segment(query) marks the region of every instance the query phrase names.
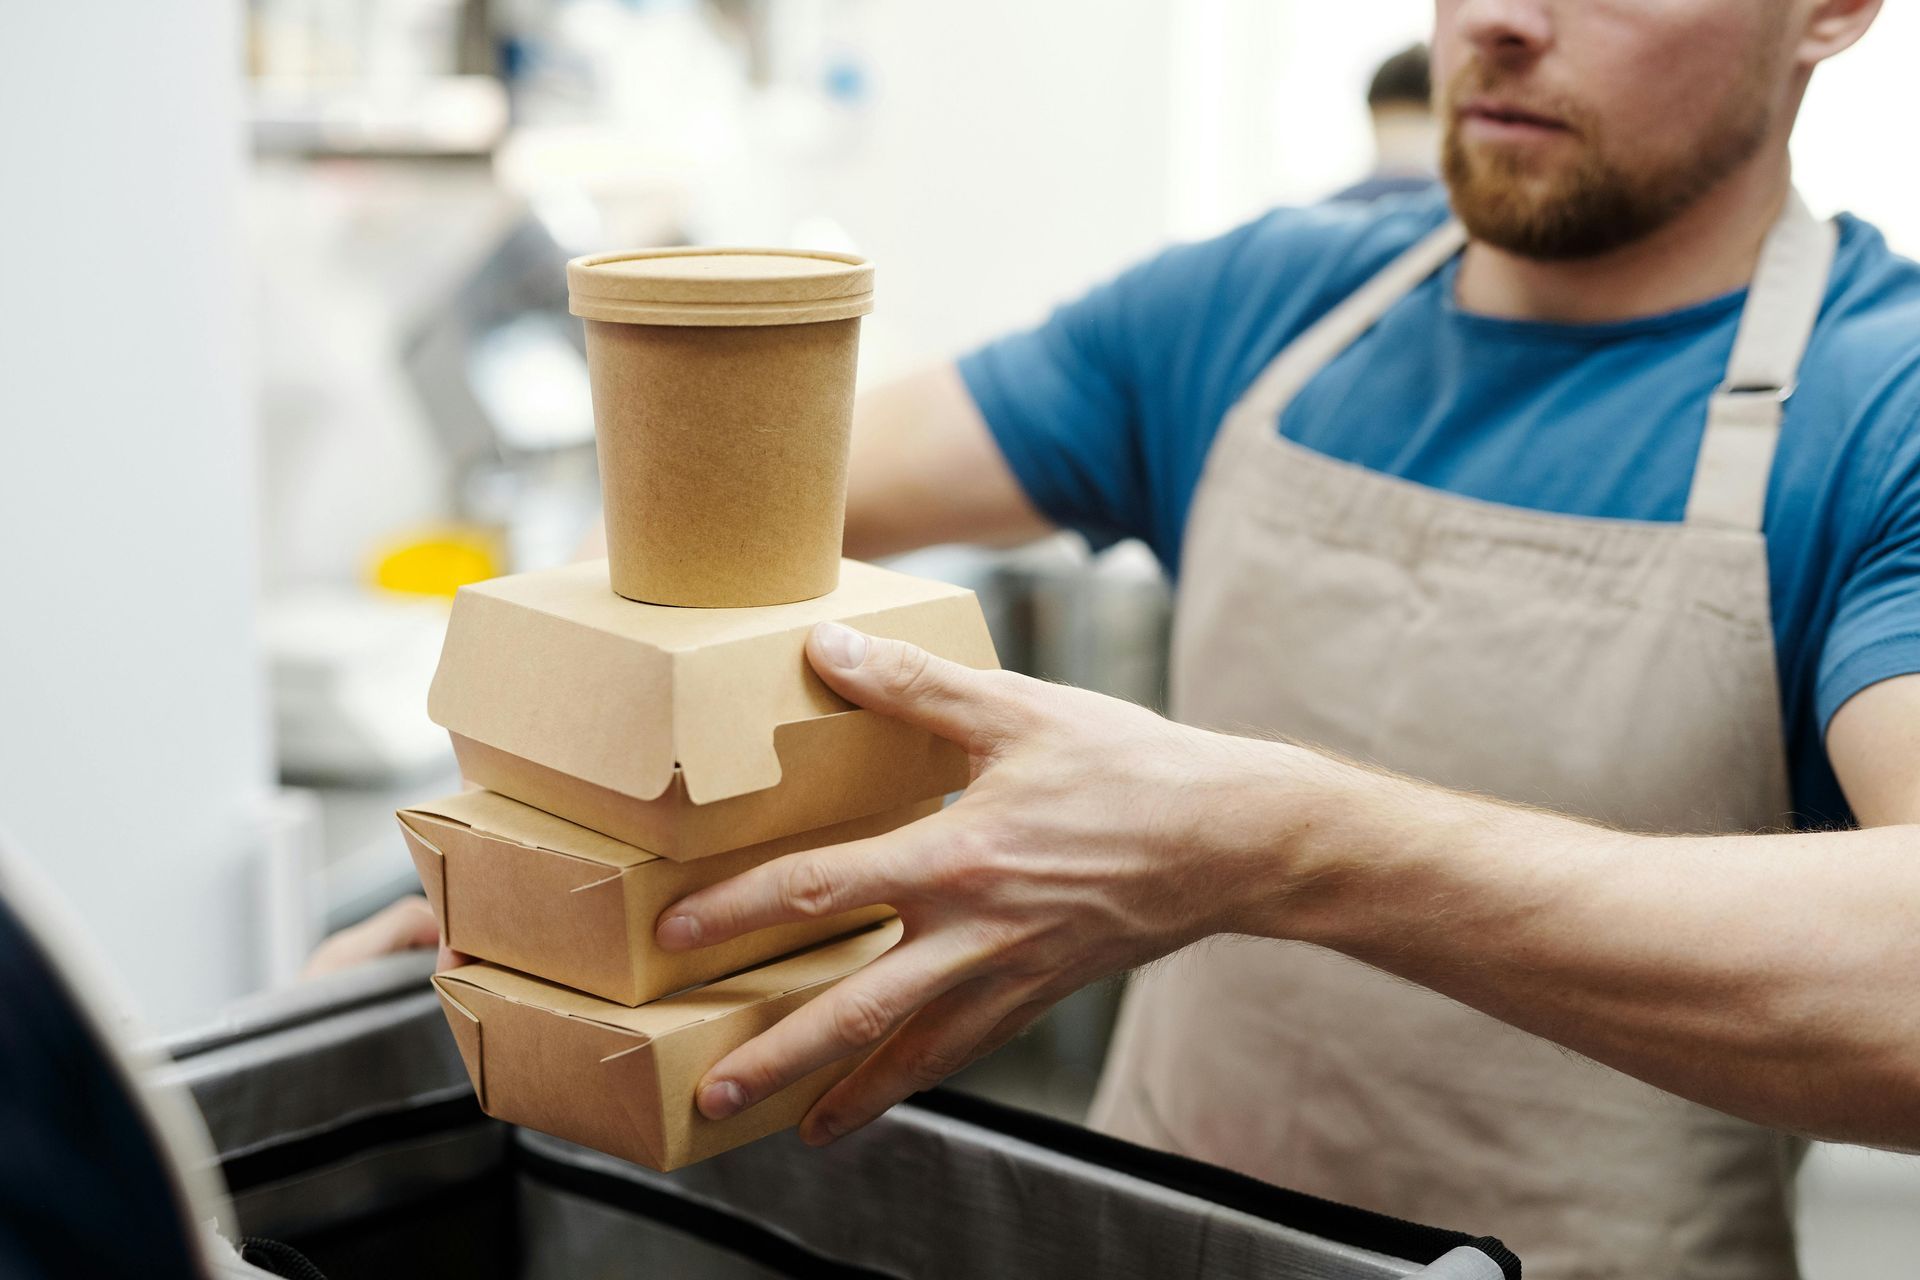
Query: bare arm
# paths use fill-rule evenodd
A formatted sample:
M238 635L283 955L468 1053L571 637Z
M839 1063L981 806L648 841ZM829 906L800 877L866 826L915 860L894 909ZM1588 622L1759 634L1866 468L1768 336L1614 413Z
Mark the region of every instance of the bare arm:
M1053 527L1033 506L1018 483L953 364L942 364L859 395L854 408L844 553L857 559L872 559L951 541L1011 546L1048 534ZM604 526L597 521L577 553L584 559L606 554Z
M1048 534L1053 527L1037 512L1014 476L954 365L944 364L864 393L856 402L850 464L845 546L848 556L869 559L948 541L1011 545Z
M1290 745L1230 738L1174 724L1132 705L1002 672L970 672L895 641L845 641L845 628L817 632L809 654L824 680L852 701L916 723L968 747L977 779L962 799L939 814L874 840L787 856L692 896L663 913L658 937L670 949L707 944L775 923L884 901L899 909L907 935L892 952L715 1065L699 1092L700 1109L717 1118L845 1054L881 1047L809 1115L802 1136L825 1142L1005 1040L1069 990L1215 933L1261 934L1327 945L1446 994L1668 1090L1763 1123L1847 1141L1920 1149L1920 824L1920 676L1888 681L1858 695L1833 722L1829 750L1853 803L1872 829L1833 833L1687 838L1631 835L1377 773Z
M1630 836L1338 766L1323 771L1317 813L1290 852L1294 891L1268 902L1265 930L1332 946L1676 1093L1763 1123L1837 1139L1920 1148L1920 825L1920 676L1870 687L1842 709L1829 734L1831 756L1862 822L1880 824L1860 831L1707 838Z

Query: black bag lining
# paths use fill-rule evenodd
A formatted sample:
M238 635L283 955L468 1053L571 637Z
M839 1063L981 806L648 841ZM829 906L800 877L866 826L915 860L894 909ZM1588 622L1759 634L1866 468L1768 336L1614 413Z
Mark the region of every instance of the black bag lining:
M919 1094L906 1105L979 1127L1326 1240L1415 1262L1430 1263L1458 1246L1479 1249L1499 1265L1506 1280L1521 1280L1521 1262L1496 1239L1418 1224L1276 1186L1204 1162L1143 1147L1072 1124L949 1089ZM882 1274L829 1262L748 1218L597 1171L583 1169L511 1143L507 1162L538 1181L647 1216L708 1242L793 1274L831 1274L864 1277ZM375 1147L406 1142L480 1124L492 1124L470 1095L357 1119L341 1126L235 1156L224 1165L229 1189L235 1194L357 1156Z
M223 1170L230 1194L236 1195L356 1157L380 1146L395 1145L485 1124L499 1124L485 1116L474 1097L470 1094L398 1110L362 1116L336 1127L253 1149L224 1159Z
M1420 1224L1284 1188L1196 1159L1143 1147L1081 1126L944 1087L915 1096L908 1105L1008 1136L1176 1191L1337 1243L1428 1264L1459 1246L1479 1249L1498 1264L1507 1280L1521 1280L1520 1260L1498 1240Z
M788 1276L846 1277L850 1280L895 1280L890 1274L827 1259L753 1219L610 1173L559 1160L537 1151L516 1145L514 1163L519 1172L548 1189L562 1191L638 1216Z

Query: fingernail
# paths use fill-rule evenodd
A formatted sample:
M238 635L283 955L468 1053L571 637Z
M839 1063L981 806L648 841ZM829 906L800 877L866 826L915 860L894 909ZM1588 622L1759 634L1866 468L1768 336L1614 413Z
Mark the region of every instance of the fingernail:
M747 1104L746 1094L736 1082L722 1080L706 1085L699 1091L697 1103L699 1109L708 1119L717 1121L726 1119L743 1109Z
M674 915L661 922L657 929L657 940L662 947L671 950L687 949L700 945L702 929L698 919L687 915Z
M841 669L855 669L863 662L868 650L868 639L864 634L835 622L824 622L816 627L816 640L819 651L830 664Z

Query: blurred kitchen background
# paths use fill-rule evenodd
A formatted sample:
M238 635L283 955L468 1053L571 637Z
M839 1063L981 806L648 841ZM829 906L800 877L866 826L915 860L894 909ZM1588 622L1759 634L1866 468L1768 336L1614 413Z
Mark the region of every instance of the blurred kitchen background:
M414 887L391 810L456 785L444 737L423 715L448 595L459 582L565 560L597 512L591 422L579 325L567 316L562 262L585 251L682 241L855 249L877 261L879 307L864 329L862 381L885 380L1015 326L1171 240L1214 234L1274 203L1320 200L1373 170L1364 91L1377 64L1424 35L1431 8L1418 0L1375 0L1364 11L1297 0L972 0L191 0L0 0L0 233L0 533L0 829L65 888L157 1025L203 1020L227 1000L292 978L313 942ZM907 567L979 589L1007 665L1154 704L1162 698L1169 597L1151 556L1127 544L1096 556L1064 537L1014 553L929 551ZM1816 209L1861 212L1908 254L1920 253L1920 180L1900 149L1920 13L1891 5L1868 40L1818 80L1798 134L1799 181ZM1810 1279L1906 1273L1920 1252L1920 1178L1898 1157L1820 1150L1806 1185L1805 1234ZM1093 990L968 1076L970 1086L1073 1117L1081 1112L1099 1063L1115 993Z

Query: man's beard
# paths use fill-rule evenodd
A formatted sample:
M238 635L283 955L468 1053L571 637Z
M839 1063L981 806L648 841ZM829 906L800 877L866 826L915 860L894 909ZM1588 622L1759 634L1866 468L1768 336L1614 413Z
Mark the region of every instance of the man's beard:
M1443 170L1454 211L1474 238L1529 259L1566 260L1593 257L1634 242L1662 228L1752 157L1766 136L1770 122L1764 79L1758 74L1747 76L1693 147L1671 159L1634 162L1609 155L1604 138L1588 115L1567 103L1540 104L1574 130L1578 156L1568 165L1535 165L1512 148L1470 145L1461 137L1459 105L1476 95L1501 93L1500 76L1471 63L1453 78L1446 95Z

